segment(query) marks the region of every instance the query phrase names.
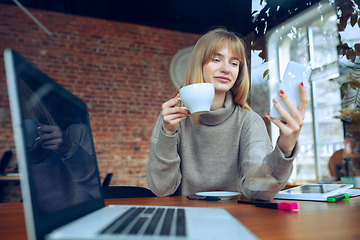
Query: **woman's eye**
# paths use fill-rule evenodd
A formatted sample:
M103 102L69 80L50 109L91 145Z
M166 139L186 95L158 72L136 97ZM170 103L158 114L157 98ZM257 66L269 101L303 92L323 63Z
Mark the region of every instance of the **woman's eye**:
M232 62L231 65L236 66L240 65L236 62Z
M220 60L216 58L212 59L213 62L220 62Z

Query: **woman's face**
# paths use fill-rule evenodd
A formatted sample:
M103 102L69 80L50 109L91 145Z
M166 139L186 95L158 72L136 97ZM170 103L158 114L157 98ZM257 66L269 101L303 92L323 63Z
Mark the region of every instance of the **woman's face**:
M203 70L204 82L210 83L214 84L216 94L220 94L225 93L233 87L238 76L239 70L240 60L232 55L227 45L223 46L213 57L208 63L203 66Z

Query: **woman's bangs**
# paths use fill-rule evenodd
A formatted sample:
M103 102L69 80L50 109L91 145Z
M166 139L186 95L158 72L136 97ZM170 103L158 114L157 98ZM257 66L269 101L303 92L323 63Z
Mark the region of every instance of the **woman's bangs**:
M240 67L243 66L245 59L244 60L245 55L244 53L244 49L241 43L237 38L237 40L229 39L228 42L229 50L232 56L237 58L240 62Z
M204 65L210 62L215 56L217 52L221 49L224 44L222 40L222 39L217 38L219 39L215 39L209 42L209 45L206 52L205 52L203 60L203 65Z
M233 37L229 37L225 36L227 37L216 38L218 39L213 39L210 43L207 51L205 52L203 60L204 60L203 65L204 65L211 61L211 60L216 54L218 52L225 46L229 46L230 51L233 56L239 59L241 66L243 65L244 61L244 49L239 39L234 39Z

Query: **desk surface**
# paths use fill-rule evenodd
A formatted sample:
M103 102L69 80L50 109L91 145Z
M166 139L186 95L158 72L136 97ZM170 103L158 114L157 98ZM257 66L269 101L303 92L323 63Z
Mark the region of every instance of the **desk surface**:
M352 198L348 200L335 203L301 201L297 201L299 206L298 211L288 211L260 208L246 204L238 204L236 199L214 202L199 200L189 200L184 196L175 196L177 197L155 198L112 199L105 201L106 205L113 204L140 205L190 206L195 207L215 207L224 208L234 216L262 240L301 239L360 239L360 197ZM22 203L2 203L0 206L0 233L1 239L9 239L13 240L22 239L26 239L26 234Z
M18 175L0 175L0 182L14 182L12 181L16 182L19 182L20 180L20 176Z

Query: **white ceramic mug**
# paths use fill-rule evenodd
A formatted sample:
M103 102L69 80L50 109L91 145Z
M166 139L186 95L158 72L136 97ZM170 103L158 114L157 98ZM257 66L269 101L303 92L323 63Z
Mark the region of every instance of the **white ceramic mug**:
M180 98L177 98L184 104L185 108L185 109L189 110L191 114L197 115L205 113L210 111L210 108L214 98L215 92L214 85L211 83L197 83L195 84L188 85L184 87L183 87L179 90Z
M35 142L37 137L39 136L38 133L38 129L39 129L38 125L36 121L31 119L24 119L23 122L23 126L26 142L26 147L30 148L34 147Z

